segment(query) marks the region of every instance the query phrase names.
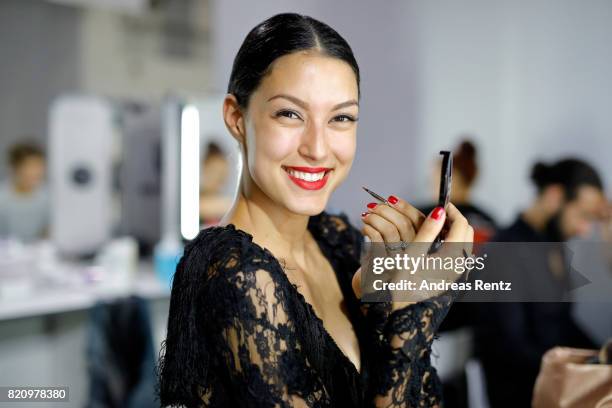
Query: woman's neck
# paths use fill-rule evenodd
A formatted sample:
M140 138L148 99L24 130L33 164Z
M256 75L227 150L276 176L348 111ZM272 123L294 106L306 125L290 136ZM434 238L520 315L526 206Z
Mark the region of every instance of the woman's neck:
M292 213L285 208L278 205L260 191L245 194L244 189L240 189L238 196L231 209L221 220L222 225L232 224L252 235L255 242L261 246L270 250L275 256L284 258L291 257L298 262L304 258L308 235L308 226L309 216Z

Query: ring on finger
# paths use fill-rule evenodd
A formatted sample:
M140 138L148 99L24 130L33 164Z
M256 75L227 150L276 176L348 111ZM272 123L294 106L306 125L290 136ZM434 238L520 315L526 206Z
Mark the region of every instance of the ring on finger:
M389 251L391 252L396 251L402 251L408 248L408 242L402 241L401 241L397 243L385 243L385 248Z

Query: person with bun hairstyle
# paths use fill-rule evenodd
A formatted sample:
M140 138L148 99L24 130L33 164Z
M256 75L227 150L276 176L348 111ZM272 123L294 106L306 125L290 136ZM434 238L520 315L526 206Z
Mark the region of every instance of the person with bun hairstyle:
M159 398L162 406L215 407L437 407L441 406L440 381L430 361L432 340L450 305L440 295L418 303L383 302L361 304L358 295L362 233L343 215L332 215L324 211L330 195L347 176L354 158L360 95L358 65L348 43L331 27L310 17L289 13L276 15L257 25L248 33L235 58L222 111L227 128L240 146L244 164L238 193L232 207L217 226L204 229L185 248L173 279L167 330L159 365ZM474 233L464 216L451 204L426 216L399 197L390 196L384 205L369 205L363 214L364 232L373 242L433 242L445 223L449 226L445 241L471 243Z
M552 241L564 241L577 236L587 236L591 231L594 221L598 219L605 202L605 197L603 193L603 184L599 175L595 169L584 161L569 158L552 164L536 163L532 169L531 178L537 188L538 196L536 200L522 215L517 221L522 219L537 232L548 236Z
M502 302L481 304L479 308L475 347L475 352L483 364L491 407L531 407L532 392L543 354L552 347L561 346L588 348L594 347L591 340L574 322L571 313L572 303ZM599 219L603 208L607 205L600 176L592 166L580 159L566 158L550 164L539 162L532 167L531 178L537 190L537 195L529 207L519 215L510 226L500 231L492 238L492 242L562 242L575 237L588 235L595 221ZM559 281L559 274L567 276L568 271L553 267L549 255L543 251L533 251L531 257L525 261L524 270L516 273L538 274L542 282ZM533 265L549 265L544 270Z

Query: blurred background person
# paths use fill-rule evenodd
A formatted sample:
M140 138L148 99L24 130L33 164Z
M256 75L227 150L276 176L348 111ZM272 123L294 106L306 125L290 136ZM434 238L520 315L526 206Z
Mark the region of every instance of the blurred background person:
M49 217L49 200L48 191L45 185L46 164L43 150L35 144L30 142L23 142L12 145L8 152L9 178L0 185L0 237L15 238L24 242L30 242L45 237L48 231Z
M493 217L479 205L472 202L472 193L479 174L477 151L475 144L468 138L464 138L455 149L453 152L453 170L451 194L451 200L468 220L470 224L474 227L475 237L475 242L485 242L494 234L496 227L496 223ZM438 160L434 168L432 180L432 189L436 200L439 189L440 173L441 161ZM422 210L427 215L438 203L431 203L431 204L423 206Z
M229 162L223 150L214 142L209 142L203 157L201 169L200 198L200 222L205 227L217 224L230 207L232 199L224 194L224 188L228 180L229 172Z
M550 241L565 241L575 237L583 237L588 236L606 204L606 200L603 191L603 183L597 171L589 164L578 159L568 158L552 164L536 163L532 170L531 177L538 191L538 195L535 201L519 216L511 226L498 234L496 238L528 237L541 237L546 238Z
M553 346L564 346L584 348L595 348L594 344L572 318L572 302L500 302L478 304L478 323L476 327L475 351L482 363L486 379L488 397L492 407L530 407L533 388L543 354ZM520 214L510 226L501 230L492 238L492 242L520 242L529 243L566 241L574 237L588 235L594 223L600 215L605 201L602 181L596 170L586 162L577 159L569 158L550 164L538 163L533 166L531 178L537 189L537 196L530 206ZM553 262L555 254L538 249L531 251L521 268L512 272L534 276L544 285L568 284L568 272L563 263ZM538 269L540 265L546 265L546 269Z

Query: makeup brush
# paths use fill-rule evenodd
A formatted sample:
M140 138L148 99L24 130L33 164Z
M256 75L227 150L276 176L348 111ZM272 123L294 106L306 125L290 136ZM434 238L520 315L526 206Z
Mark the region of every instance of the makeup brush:
M388 205L389 204L387 200L378 194L370 190L364 186L362 186L363 189L373 197L383 203Z

